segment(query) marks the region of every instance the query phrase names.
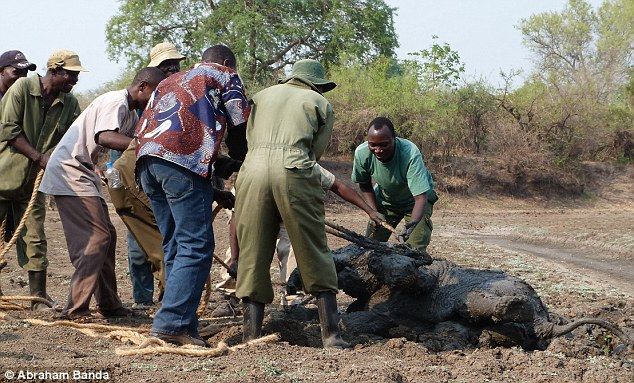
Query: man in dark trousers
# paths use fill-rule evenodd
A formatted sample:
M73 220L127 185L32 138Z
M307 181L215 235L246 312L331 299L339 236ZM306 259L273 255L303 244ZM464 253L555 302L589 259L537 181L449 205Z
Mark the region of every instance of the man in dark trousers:
M10 86L14 84L19 78L26 77L29 71L36 71L36 64L29 62L21 51L16 50L12 50L3 53L0 57L0 102ZM9 241L15 228L12 209L8 209L5 224L4 233L0 233L0 236L4 235L4 238L0 237L0 240Z
M68 319L90 318L89 304L94 294L99 313L106 317L124 316L130 314L129 310L123 308L117 293L115 270L116 231L110 220L107 206L104 197L100 178L95 170L100 152L109 149L121 150L126 148L131 140L129 132L134 130L138 119L136 109L145 107L158 83L165 78L164 73L155 68L145 68L138 72L131 85L125 89L108 92L96 98L73 123L52 154L40 186L40 191L55 197L67 244L70 259L75 269L71 279L69 296L61 317Z

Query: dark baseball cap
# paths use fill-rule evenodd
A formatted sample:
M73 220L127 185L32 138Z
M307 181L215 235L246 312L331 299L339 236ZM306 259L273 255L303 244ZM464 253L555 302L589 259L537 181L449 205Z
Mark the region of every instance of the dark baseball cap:
M15 50L11 50L6 52L5 52L0 55L0 68L11 66L17 69L27 69L31 71L36 70L36 64L29 62L21 51Z

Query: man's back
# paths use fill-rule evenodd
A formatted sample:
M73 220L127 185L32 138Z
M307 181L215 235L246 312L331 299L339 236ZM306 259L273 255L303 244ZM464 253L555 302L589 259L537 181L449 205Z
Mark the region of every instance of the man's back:
M249 109L241 82L236 72L229 68L218 64L203 63L196 68L175 74L161 82L156 90L154 98L142 116L137 132L138 141L137 158L147 155L159 157L188 169L204 177L209 177L210 165L215 159L228 123L234 126L244 123L249 116Z
M252 113L247 127L247 139L249 146L249 151L264 147L285 149L284 167L289 168L307 168L312 166L322 155L330 138L333 118L332 108L328 101L321 95L299 81L291 81L284 84L275 85L260 92L253 97Z
M103 196L100 177L95 173L95 167L99 154L106 150L96 143L96 138L101 132L118 130L122 135L133 130L138 120L136 112L129 110L126 89L121 90L108 92L96 98L73 123L61 140L51 155L40 189L44 193L52 195L93 196Z

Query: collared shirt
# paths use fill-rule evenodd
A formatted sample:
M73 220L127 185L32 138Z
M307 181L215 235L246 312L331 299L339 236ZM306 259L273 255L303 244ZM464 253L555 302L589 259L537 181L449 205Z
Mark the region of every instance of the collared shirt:
M101 133L107 131L117 131L122 134L130 136L138 120L138 116L135 110L130 110L128 102L128 90L121 90L108 92L96 98L73 123L50 156L39 190L44 193L52 195L81 196L96 196L104 198L100 179L94 170L99 156L105 149L97 143L97 136Z
M353 169L351 178L354 183L369 183L372 179L376 182L374 188L377 204L408 212L414 207L414 196L433 191L434 182L431 175L425 166L421 152L415 144L408 140L401 138L395 138L395 151L391 160L387 162L380 162L370 150L367 142L362 143L355 151Z
M332 106L324 96L313 90L312 86L297 79L293 79L285 83L272 86L257 93L253 98L253 111L248 123L247 132L247 139L249 152L263 148L272 148L284 150L284 164L279 164L289 169L295 168L300 169L312 168L325 151L330 141L334 120L334 114Z
M227 125L231 128L246 122L249 116L250 108L244 92L243 85L236 72L225 66L209 63L202 63L198 67L172 75L160 83L155 92L137 127L136 135L139 141L137 152L137 160L146 155L155 156L174 163L206 178L211 175L211 167L217 156Z
M50 153L72 123L80 114L79 103L73 95L61 92L47 111L43 110L42 99L39 76L18 79L8 90L0 103L0 172L2 179L0 183L0 199L22 198L31 194L32 183L39 169L38 165L29 160L26 156L16 151L8 142L22 133L34 148L43 153Z

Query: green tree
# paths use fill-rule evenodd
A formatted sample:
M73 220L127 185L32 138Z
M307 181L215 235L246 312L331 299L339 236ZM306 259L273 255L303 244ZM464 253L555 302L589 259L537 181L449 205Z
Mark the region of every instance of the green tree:
M474 154L480 154L487 139L489 127L488 117L494 113L496 108L495 98L487 85L482 79L465 85L456 91L457 104L458 114L461 119L473 148Z
M458 82L465 70L464 65L460 60L460 57L457 51L452 50L448 43L441 44L437 42L438 36L432 36L433 43L430 48L408 54L415 57L414 62L417 66L420 80L426 88L435 88L439 86L457 87Z
M619 156L618 150L608 148L610 142L624 131L632 131L631 121L634 116L627 106L627 84L629 80L629 71L633 64L632 47L634 40L634 2L630 0L605 0L596 11L586 0L569 0L563 11L539 13L523 20L519 25L524 37L524 43L535 55L536 70L525 84L512 94L505 91L499 104L513 116L524 131L532 131L541 142L545 143L560 163L587 158L598 159Z
M394 56L394 49L398 44L393 23L394 10L382 0L324 0L318 1L290 0L122 0L118 13L110 19L106 28L106 38L110 57L116 60L125 59L131 68L139 68L147 62L150 48L160 41L171 41L193 62L199 59L202 51L207 47L217 43L223 43L231 47L237 55L241 71L248 80L265 80L300 58L313 58L321 60L327 65L340 62L343 56L351 56L364 63L379 55Z
M586 0L570 0L562 12L543 12L522 20L519 27L524 37L524 43L536 56L536 74L546 81L559 86L566 83L580 84L593 88L586 90L599 93L599 97L608 97L616 93L628 77L628 69L633 66L632 44L634 44L634 2L630 0L606 0L596 12Z

